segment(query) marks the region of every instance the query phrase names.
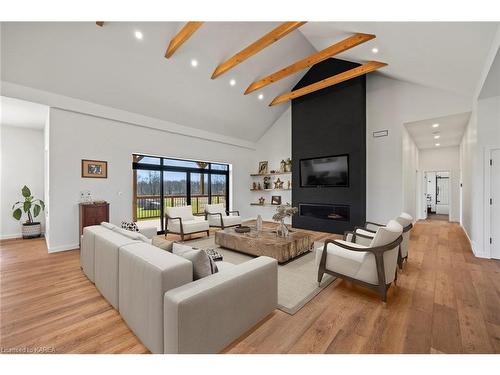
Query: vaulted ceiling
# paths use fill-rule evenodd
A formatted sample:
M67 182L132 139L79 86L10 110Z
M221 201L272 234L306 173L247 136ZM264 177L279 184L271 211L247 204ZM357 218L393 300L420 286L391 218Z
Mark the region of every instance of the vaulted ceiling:
M257 140L289 106L289 102L270 107L269 103L274 97L287 92L297 83L306 71L300 71L250 94L243 95L249 84L358 32L376 34L376 38L335 57L363 63L369 60L378 60L390 64L376 73L471 96L499 23L347 23L309 22L236 66L216 79L210 79L217 66L279 25L279 22L206 22L189 37L168 60L164 56L169 42L183 27L185 23L171 22L152 23L120 22L105 22L102 28L94 22L76 23L3 23L1 52L2 80L121 109L213 132L251 141ZM136 31L142 32L142 41L133 36ZM193 58L198 62L196 68L191 65ZM371 51L374 46L380 51L376 54Z

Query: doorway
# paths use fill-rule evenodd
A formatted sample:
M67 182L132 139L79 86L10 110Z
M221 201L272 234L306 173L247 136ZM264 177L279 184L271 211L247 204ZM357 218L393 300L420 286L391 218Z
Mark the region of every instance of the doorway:
M491 149L490 168L490 196L489 200L490 210L490 236L489 240L490 244L490 257L496 259L500 259L500 149Z
M428 220L440 220L449 221L450 207L450 171L424 171L424 184L423 188L424 196L424 209L425 215Z

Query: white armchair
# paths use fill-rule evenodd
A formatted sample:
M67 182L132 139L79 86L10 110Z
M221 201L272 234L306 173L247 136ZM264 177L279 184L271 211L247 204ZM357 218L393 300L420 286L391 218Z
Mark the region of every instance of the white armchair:
M369 245L363 245L356 242L357 232L347 233L351 236L344 236L345 240L329 240L325 241L324 247L316 250L316 259L319 264L318 271L318 284L325 273L368 287L377 291L385 303L387 299L387 291L396 276L399 247L402 240L402 227L396 220L391 220L386 226L378 228Z
M236 226L241 226L242 220L239 211L225 211L225 205L221 203L222 204L210 204L206 206L205 213L205 217L208 221L211 227L216 227L224 229L224 228Z
M207 236L209 236L209 222L200 216L194 216L192 212L192 206L175 207L167 207L165 213L165 237L169 233L177 234L181 236L181 240L184 240L185 235L190 235L192 234L206 232Z
M413 217L407 213L403 212L401 215L393 220L397 221L403 227L402 240L399 251L398 259L398 263L400 270L402 267L403 261L407 261L408 255L410 232L412 228ZM364 227L360 228L361 227L355 227L356 239L356 243L361 244L368 246L371 241L375 235L377 229L384 226L384 225L371 222L366 222Z

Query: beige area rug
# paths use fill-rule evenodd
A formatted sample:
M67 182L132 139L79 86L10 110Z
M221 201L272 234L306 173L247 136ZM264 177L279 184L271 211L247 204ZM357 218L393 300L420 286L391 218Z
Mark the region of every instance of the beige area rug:
M321 285L318 287L317 278L317 268L315 264L315 257L314 252L310 252L282 265L278 265L278 309L292 315L298 311L333 281L335 278L329 275L324 275ZM240 264L253 258L254 257L223 248L215 244L214 236L210 236L209 238L197 239L184 242L188 245L204 249L209 248L216 248L223 256L223 261L234 264Z

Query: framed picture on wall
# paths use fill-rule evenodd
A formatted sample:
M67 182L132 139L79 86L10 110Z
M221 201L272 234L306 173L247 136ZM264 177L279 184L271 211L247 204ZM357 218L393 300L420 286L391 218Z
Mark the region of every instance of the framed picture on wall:
M272 196L271 200L271 204L274 205L281 205L281 196Z
M259 162L259 169L258 173L261 174L267 174L268 172L268 161L263 161Z
M82 178L107 178L107 161L89 160L82 160L81 169L81 174Z

